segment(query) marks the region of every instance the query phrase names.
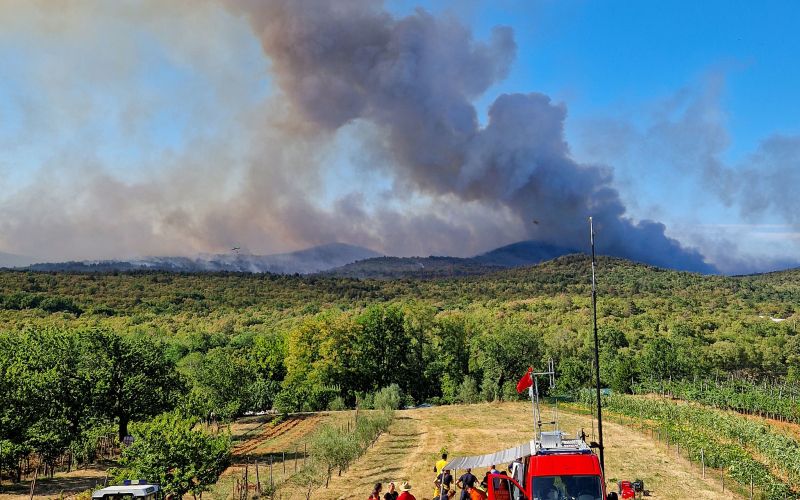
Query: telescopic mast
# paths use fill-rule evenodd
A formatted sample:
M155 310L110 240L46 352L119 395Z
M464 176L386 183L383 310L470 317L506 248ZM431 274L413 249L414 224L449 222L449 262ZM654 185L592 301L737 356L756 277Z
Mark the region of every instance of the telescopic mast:
M593 224L593 219L589 216L591 252L591 261L592 281L591 294L592 304L593 322L595 371L598 427L599 441L599 455L601 471L604 473L604 449L602 423L601 396L600 367L599 369L599 344L597 324L597 301L595 271L595 250Z

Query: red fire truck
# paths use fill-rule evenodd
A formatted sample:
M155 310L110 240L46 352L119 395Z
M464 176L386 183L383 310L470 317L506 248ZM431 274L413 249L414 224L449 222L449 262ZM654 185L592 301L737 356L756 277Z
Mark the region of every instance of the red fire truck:
M456 458L450 461L445 467L458 477L458 470L473 469L508 464L508 472L490 473L487 477L487 490L488 500L618 500L616 491L607 494L601 462L590 446L584 440L585 434L570 440L558 427L557 413L551 422L542 422L540 409L537 376L549 376L551 388L555 385L555 372L551 359L546 372L534 373L531 368L517 387L519 392L527 388L531 397L535 435L532 441L511 448L486 455ZM542 426L547 424L555 426L553 431L542 431Z
M605 482L598 457L582 439L566 439L562 431L540 432L540 438L519 446L487 455L454 459L445 467L456 472L460 469L485 467L497 464L510 464L509 471L496 474L489 474L487 482L488 500L616 500L619 496L614 492L606 494Z

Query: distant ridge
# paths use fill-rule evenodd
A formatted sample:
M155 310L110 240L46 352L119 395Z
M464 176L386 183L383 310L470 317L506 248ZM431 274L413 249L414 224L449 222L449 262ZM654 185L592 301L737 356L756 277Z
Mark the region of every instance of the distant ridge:
M354 278L371 278L386 279L410 277L433 278L451 276L464 276L485 274L503 269L537 264L563 256L581 252L577 250L532 240L515 243L498 248L471 258L444 257L440 256L420 257L379 257L359 261L326 271L322 274Z
M145 270L188 273L201 272L231 272L287 274L316 274L352 278L373 278L384 279L407 278L431 278L480 275L506 269L534 265L569 255L586 253L584 249L571 248L534 240L527 240L506 245L472 257L430 256L426 257L402 257L384 256L368 248L342 243L331 243L293 252L268 255L239 254L235 253L204 255L193 257L151 257L136 259L44 263L21 267L30 262L15 265L24 269L51 272L94 272L139 271ZM0 253L0 268L4 256L11 255Z
M234 272L292 274L309 274L322 273L327 275L356 278L384 278L421 277L428 278L484 274L506 268L531 265L572 253L576 250L530 240L504 246L471 258L439 256L419 257L399 257L383 256L367 248L343 243L331 243L289 253L266 255L236 254L237 253L201 255L195 257L161 256L122 260L79 261L40 263L27 266L28 270L51 272L119 272L147 270L173 272Z
M227 254L203 255L196 257L151 257L128 260L109 260L33 264L26 269L38 271L98 272L152 270L176 272L237 272L291 274L310 274L342 266L346 264L381 255L369 249L342 243L331 243L293 252L269 255Z
M577 253L583 253L580 249L559 246L534 240L527 240L514 243L498 248L477 256L473 259L486 265L505 267L516 267L537 264L541 262L554 259L565 255Z
M353 278L371 278L382 279L405 278L435 278L453 276L463 276L484 274L506 268L505 267L482 263L472 258L464 258L437 256L423 257L389 257L385 256L362 260L320 273L326 275Z

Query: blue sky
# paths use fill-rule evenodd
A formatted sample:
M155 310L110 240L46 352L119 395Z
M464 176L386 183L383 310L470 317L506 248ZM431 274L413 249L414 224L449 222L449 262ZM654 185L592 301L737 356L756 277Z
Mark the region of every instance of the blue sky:
M52 12L45 3L11 2L0 8L0 205L7 221L0 236L0 250L45 258L110 258L137 254L215 252L239 242L255 253L289 250L322 241L294 232L267 216L259 223L216 222L226 229L208 237L202 228L232 206L240 213L256 213L236 201L250 188L246 165L256 157L273 157L275 165L270 189L285 182L330 211L342 200L358 197L366 210L396 209L420 215L461 210L448 201L414 194L399 195L396 180L379 167L365 174L359 163L369 161L360 147L371 134L369 124L354 122L322 146L315 145L311 156L329 166L294 183L290 170L305 162L310 146L300 140L284 150L285 136L254 133L283 112L270 101L280 90L252 27L239 16L210 1L186 14L183 4L125 1L83 5L68 12ZM480 121L499 94L541 92L566 107L565 137L577 162L610 166L629 218L663 221L669 236L698 249L725 270L762 270L800 258L800 230L791 203L780 205L785 193L774 192L775 202L752 206L740 195L719 192L708 172L712 163L735 175L770 168L792 174L800 168L790 157L760 162L754 159L776 135L794 142L800 133L799 2L682 1L660 2L547 0L543 1L388 1L385 8L400 18L421 7L440 16L455 16L483 41L496 25L512 26L518 53L507 78L491 86L475 103ZM147 220L160 211L187 222L179 235ZM93 191L110 182L136 201L96 200ZM389 253L450 253L446 242L398 249L381 248ZM98 220L103 211L131 224L129 232ZM357 243L389 246L381 235L370 235ZM509 229L491 240L506 244L518 234ZM726 262L727 243L736 243L737 262ZM487 250L478 241L463 252ZM63 226L55 234L46 221ZM42 193L53 202L42 208ZM496 221L508 216L498 209ZM484 207L465 207L484 214ZM174 192L162 187L175 182Z

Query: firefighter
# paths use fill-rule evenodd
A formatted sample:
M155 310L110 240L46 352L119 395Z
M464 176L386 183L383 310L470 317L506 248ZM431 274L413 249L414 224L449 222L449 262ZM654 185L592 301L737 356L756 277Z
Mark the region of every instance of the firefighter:
M477 477L471 473L471 468L467 468L465 473L460 477L456 483L457 486L462 489L460 500L469 500L469 489L474 487L477 482Z
M439 475L443 470L446 465L447 465L448 461L447 462L448 454L444 451L441 456L441 459L436 462L433 468L433 472L437 475L437 480ZM434 489L433 496L436 497L438 490L438 486Z
M436 500L447 500L455 495L455 491L453 488L453 477L449 470L445 469L442 474L439 474L434 482L436 488L435 497Z

